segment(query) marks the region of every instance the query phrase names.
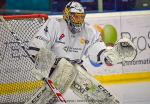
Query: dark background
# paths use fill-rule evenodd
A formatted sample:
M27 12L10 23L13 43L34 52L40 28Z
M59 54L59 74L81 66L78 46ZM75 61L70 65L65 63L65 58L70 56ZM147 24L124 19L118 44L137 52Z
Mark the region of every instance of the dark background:
M61 14L65 6L70 0L0 0L0 14L6 15L9 14L18 14L35 13L46 13L50 15L51 14ZM150 0L74 0L80 2L84 7L86 11L87 12L91 13L104 12L111 12L126 11L143 10L150 10ZM102 8L100 11L98 7L99 5L97 4L101 1L102 1Z

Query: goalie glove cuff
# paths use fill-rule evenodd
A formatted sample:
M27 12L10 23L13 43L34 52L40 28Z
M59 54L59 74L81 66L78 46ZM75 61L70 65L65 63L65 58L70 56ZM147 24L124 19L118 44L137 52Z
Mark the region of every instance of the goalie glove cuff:
M88 48L88 56L89 60L95 63L100 64L98 63L103 63L103 61L102 57L104 52L106 48L106 46L104 42L97 42L95 43Z
M116 64L123 61L122 58L120 58L118 53L112 49L106 49L102 56L103 62L104 63L109 66L112 66L110 65Z
M104 58L105 64L108 66L112 66L113 65L111 61L110 61L106 58Z

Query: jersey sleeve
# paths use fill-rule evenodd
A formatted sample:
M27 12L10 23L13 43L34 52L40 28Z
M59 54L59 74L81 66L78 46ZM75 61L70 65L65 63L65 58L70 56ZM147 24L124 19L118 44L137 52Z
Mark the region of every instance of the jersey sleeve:
M58 24L56 20L54 19L48 19L40 29L34 36L29 43L29 46L28 51L30 55L35 56L38 52L40 49L40 48L44 48L51 49L51 48L54 43L56 37L55 37L57 33L57 30L56 29Z
M98 63L102 64L104 62L102 56L103 58L103 54L106 48L106 46L104 42L102 40L100 34L100 32L99 32L93 28L92 29L92 36L94 37L91 38L91 42L87 49L86 56L88 56L89 60L94 63Z

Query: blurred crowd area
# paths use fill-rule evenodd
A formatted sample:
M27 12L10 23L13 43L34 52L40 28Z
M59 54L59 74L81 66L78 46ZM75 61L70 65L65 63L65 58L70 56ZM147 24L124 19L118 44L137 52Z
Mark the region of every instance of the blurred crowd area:
M4 15L21 14L39 13L45 13L50 15L57 14L62 14L62 12L65 6L70 0L0 0L0 15ZM112 12L123 11L146 10L150 10L150 0L73 0L80 2L84 7L87 13L91 13L106 12Z

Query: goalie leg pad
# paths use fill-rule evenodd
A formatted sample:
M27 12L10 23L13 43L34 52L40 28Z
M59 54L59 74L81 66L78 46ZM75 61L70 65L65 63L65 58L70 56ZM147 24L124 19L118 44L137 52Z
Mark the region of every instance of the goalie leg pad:
M53 82L55 86L59 89L60 92L61 90L61 93L64 93L71 85L75 78L77 74L77 70L75 70L74 66L68 61L66 59L62 58L57 65L56 68L50 77L50 78Z
M78 70L75 70L74 66L68 61L66 59L62 58L58 63L54 71L51 75L50 78L53 82L55 86L61 93L61 94L65 93L68 88L70 87L74 80L78 72L76 71ZM53 96L53 97L49 99L49 104L54 104L58 101L57 100L56 96Z
M116 98L112 95L111 95L109 91L108 91L95 79L83 69L78 65L75 65L77 70L79 71L78 74L75 79L72 85L71 84L71 88L75 94L82 98L87 102L90 104L119 104L119 101L115 99Z
M31 99L30 99L26 102L23 104L47 104L48 103L50 98L52 98L52 95L53 93L48 86L48 85L45 84L45 85L40 88L32 97Z

